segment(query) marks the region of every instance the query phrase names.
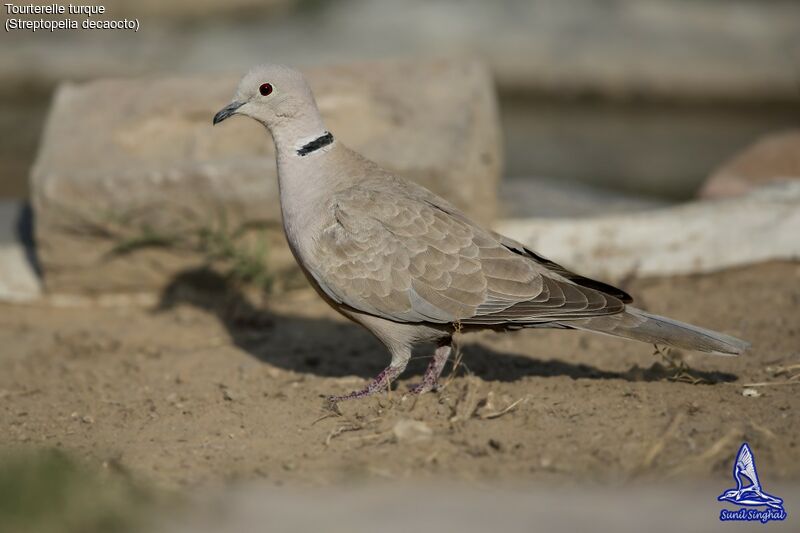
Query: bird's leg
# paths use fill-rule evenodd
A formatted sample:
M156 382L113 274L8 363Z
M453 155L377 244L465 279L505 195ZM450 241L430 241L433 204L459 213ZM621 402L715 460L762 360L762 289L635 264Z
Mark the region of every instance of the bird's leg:
M397 351L393 351L391 363L362 389L344 395L334 396L329 396L327 399L329 403L334 404L340 401L365 398L390 389L392 383L405 369L410 358L411 352L410 348L404 348Z
M365 388L344 395L332 396L327 397L330 403L336 403L343 400L360 399L385 391L389 389L393 380L401 373L402 369L392 366L388 366L382 371L372 380L368 384Z
M433 390L438 387L438 380L452 351L452 345L448 339L447 344L443 344L437 347L420 383L412 387L409 392L412 394L422 394Z

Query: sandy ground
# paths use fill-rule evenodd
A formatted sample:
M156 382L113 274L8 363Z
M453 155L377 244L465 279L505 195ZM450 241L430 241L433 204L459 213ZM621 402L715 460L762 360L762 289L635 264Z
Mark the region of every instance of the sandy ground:
M232 480L266 480L270 484L326 485L359 480L445 479L490 484L499 481L569 484L702 480L728 484L732 459L743 439L752 444L763 483L800 481L800 383L788 380L800 364L800 263L774 263L705 276L633 281L627 287L643 308L747 338L754 348L746 357L730 358L682 354L689 371L670 367L647 345L590 334L554 331L473 334L462 338L463 361L442 391L416 398L402 396L427 364L423 352L390 395L341 405L340 416L325 410L323 396L355 389L386 365L387 353L367 332L343 320L307 289L272 298L261 311L213 276L187 276L164 294L158 306L62 307L46 304L0 306L0 448L58 447L92 463L109 465L155 485L169 488L204 486ZM771 386L753 387L759 396L743 395L750 382L771 382Z

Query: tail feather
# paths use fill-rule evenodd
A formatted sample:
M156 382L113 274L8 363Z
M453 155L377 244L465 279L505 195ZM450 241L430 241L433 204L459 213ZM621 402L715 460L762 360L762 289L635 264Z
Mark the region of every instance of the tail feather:
M623 313L581 320L568 325L577 328L655 344L662 344L719 355L738 355L743 353L750 347L750 343L731 336L664 317L650 314L628 305Z

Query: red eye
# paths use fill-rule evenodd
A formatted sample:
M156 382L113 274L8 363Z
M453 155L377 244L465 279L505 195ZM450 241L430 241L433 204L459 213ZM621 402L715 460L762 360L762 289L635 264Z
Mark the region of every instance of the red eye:
M259 90L261 95L266 96L270 94L273 90L272 84L268 83L262 83L264 84L260 85Z

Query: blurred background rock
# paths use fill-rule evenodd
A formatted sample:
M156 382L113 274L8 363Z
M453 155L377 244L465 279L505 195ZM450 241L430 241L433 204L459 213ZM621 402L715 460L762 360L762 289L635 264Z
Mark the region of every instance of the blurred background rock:
M58 82L112 76L130 77L162 74L239 73L256 63L268 61L304 66L388 58L429 57L465 57L483 59L494 72L500 93L506 162L504 189L531 191L531 178L548 178L532 196L547 198L546 207L571 190L569 183L585 183L617 189L633 196L676 200L691 197L711 171L762 134L797 124L800 67L800 4L795 0L579 0L427 1L357 0L183 1L171 2L116 0L104 2L108 19L139 17L141 32L107 31L13 32L0 36L0 197L23 197L27 192L27 179L53 89Z

